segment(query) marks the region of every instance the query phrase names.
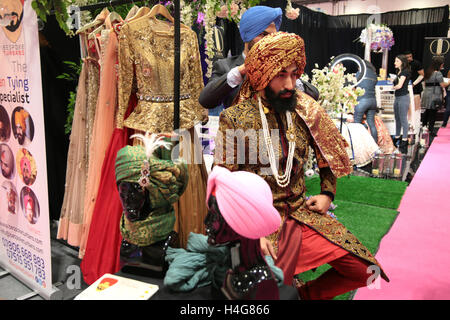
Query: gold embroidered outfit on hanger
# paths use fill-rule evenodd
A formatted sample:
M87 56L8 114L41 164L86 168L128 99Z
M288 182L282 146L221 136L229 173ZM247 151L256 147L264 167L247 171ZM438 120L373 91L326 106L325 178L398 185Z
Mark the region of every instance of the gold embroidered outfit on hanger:
M135 109L124 122L124 126L132 129L157 133L167 133L173 131L174 59L174 28L169 23L145 16L122 26L119 38L119 111L117 117L122 118L127 107L131 91L133 79L135 76L138 89L137 93L138 103ZM189 28L181 28L180 42L180 128L190 129L198 122L202 121L204 112L198 101L199 94L203 88L203 82L199 48L196 33Z
M146 15L124 25L120 30L119 41L119 105L116 117L119 128L124 127L133 129L137 132L164 133L173 132L173 124L174 106L173 102L174 88L174 29L172 24ZM187 27L181 27L180 34L180 129L186 129L190 136L190 141L180 136L180 144L184 145L181 150L193 156L189 159L183 157L188 163L189 178L185 192L174 205L176 213L175 231L178 232L179 246L186 247L190 232L199 233L205 233L204 219L207 212L205 200L206 195L207 173L203 158L200 163L194 161L194 154L203 155L198 137L194 134L195 124L207 119L206 113L199 103L198 98L204 86L198 42L196 33ZM129 116L123 121L124 114L128 106L133 83L137 85L137 105Z

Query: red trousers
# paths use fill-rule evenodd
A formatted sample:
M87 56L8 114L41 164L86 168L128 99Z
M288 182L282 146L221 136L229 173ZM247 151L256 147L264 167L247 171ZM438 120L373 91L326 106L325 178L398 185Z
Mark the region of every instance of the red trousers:
M368 270L370 263L350 253L327 240L316 231L305 225L298 222L292 218L288 217L285 222L280 237L278 254L276 265L282 269L284 273L284 281L288 286L292 283L294 275L309 270L313 269L324 264L329 264L332 268L327 271L316 279L308 282L298 289L301 298L305 300L320 300L331 299L339 295L368 285L367 280L372 276L373 272Z
M340 295L358 288L367 286L367 280L372 274L372 272L368 272L369 263L362 259L350 253L333 261L327 263L333 268L331 268L316 279L308 282L298 289L301 299L306 300L328 300Z

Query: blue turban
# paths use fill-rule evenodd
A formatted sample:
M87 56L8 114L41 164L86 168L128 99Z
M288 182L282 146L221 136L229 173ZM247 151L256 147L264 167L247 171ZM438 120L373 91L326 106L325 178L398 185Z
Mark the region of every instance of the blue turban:
M249 42L260 34L273 22L275 23L276 29L278 32L280 27L282 19L282 12L281 8L275 8L264 6L254 6L245 11L241 18L239 26L240 33L241 37L244 42Z

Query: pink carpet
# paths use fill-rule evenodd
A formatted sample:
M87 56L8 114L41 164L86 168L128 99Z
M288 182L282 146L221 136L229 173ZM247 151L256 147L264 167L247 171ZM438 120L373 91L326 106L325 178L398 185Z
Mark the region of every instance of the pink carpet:
M399 215L388 234L382 239L376 257L390 279L390 283L380 280L371 290L367 287L359 289L353 300L450 300L450 186L450 128L441 128L435 138L406 191L399 206Z

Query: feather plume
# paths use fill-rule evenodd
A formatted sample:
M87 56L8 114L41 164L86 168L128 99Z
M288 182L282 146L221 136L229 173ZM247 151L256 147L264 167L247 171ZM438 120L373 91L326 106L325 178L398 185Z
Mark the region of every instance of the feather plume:
M172 144L171 142L167 141L165 141L163 136L159 136L158 134L151 134L148 132L146 132L145 135L141 134L135 134L130 137L131 138L136 138L140 140L144 143L144 146L146 151L146 155L148 159L153 155L154 151L160 147L164 147L169 150Z

